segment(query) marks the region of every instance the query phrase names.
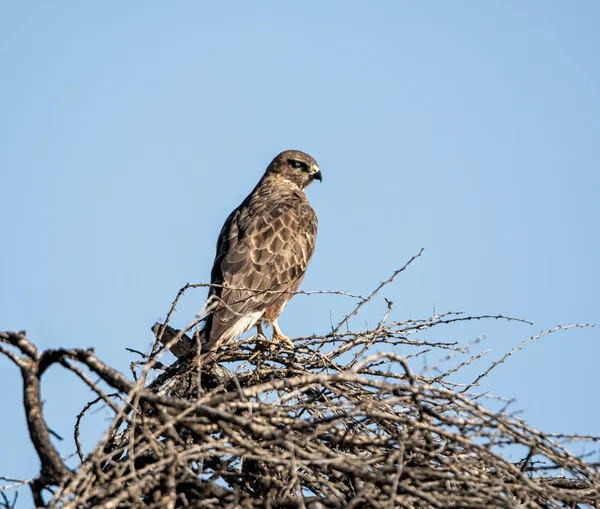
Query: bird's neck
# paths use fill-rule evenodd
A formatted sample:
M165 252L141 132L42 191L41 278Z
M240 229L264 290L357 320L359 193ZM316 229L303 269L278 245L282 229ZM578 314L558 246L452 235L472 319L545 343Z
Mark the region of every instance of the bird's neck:
M282 190L290 192L298 191L303 193L304 188L299 185L299 183L290 178L280 175L265 175L261 181L259 185L266 185L272 187L276 187Z

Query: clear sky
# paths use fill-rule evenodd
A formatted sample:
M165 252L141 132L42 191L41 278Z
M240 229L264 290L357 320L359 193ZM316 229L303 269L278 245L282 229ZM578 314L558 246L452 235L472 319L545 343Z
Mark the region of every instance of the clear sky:
M307 190L320 221L317 251L303 285L304 290L335 289L366 294L424 246L424 255L353 322L355 329L376 322L385 310L384 296L394 301L393 319L427 317L434 309L510 315L530 319L534 325L481 322L437 331L436 337L466 343L481 335L492 352L478 364L478 372L530 335L562 323L599 322L600 180L600 3L595 1L313 2L1 2L0 7L0 183L2 191L0 270L0 329L25 329L40 347L94 347L100 358L125 371L133 357L124 347L146 350L152 339L149 327L164 316L181 285L208 281L216 238L226 216L250 191L273 156L283 149L298 148L316 157L324 179ZM533 426L554 432L599 434L600 408L597 403L599 328L559 333L530 344L483 381L482 389L517 400L515 406ZM5 359L1 359L0 476L29 477L37 473L38 461L28 440L22 408L19 371ZM92 395L78 380L55 369L42 379L49 426L66 439L59 445L64 454L73 453L72 428L75 416ZM323 333L353 305L342 297L297 296L279 321L288 335ZM203 304L205 291L190 292L173 320L183 326ZM91 449L110 414L99 409L83 428L85 446Z

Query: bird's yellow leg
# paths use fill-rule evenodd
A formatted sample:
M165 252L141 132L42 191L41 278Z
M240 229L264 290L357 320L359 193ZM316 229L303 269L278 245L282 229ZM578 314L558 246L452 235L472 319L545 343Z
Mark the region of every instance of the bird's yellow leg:
M266 335L263 330L262 325L262 321L258 321L255 325L257 333L255 338L258 340L256 345L254 351L259 352L264 352L268 344L270 348L270 344L263 340L267 339Z
M282 342L291 349L294 349L294 345L290 338L284 334L279 327L276 320L272 323L273 329L273 335L271 341L271 350L273 350L278 343Z

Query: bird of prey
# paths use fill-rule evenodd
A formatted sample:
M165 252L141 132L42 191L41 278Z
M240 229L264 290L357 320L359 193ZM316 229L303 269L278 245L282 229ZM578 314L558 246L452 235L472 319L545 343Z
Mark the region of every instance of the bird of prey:
M264 174L250 194L229 216L225 222L218 238L214 263L211 274L211 286L208 300L210 313L205 324L203 352L213 351L255 326L259 335L263 335L262 324L273 325L272 345L283 342L292 349L294 345L280 329L277 320L302 281L314 251L317 231L317 217L303 191L315 180L322 180L321 172L315 160L307 154L296 150L288 150L277 155L268 166Z

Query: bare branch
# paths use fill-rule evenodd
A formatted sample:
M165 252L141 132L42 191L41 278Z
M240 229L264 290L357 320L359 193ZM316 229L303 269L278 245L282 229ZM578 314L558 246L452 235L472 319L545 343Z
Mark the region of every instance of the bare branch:
M464 345L451 341L433 341L427 337L432 329L468 321L487 320L527 321L501 315L466 316L452 311L414 320L392 321L392 304L388 301L375 328L364 330L340 330L385 286L421 255L421 251L366 297L344 292L299 292L308 294L330 293L359 299L355 308L328 334L297 338L293 349L280 347L271 353L262 338L253 337L226 345L214 352L202 353L196 328L210 309L208 305L180 331L167 323L186 290L204 285L186 285L175 297L165 323L153 325L156 341L149 353L130 351L137 354L134 381L102 362L90 349L56 349L39 352L22 333L0 333L0 352L20 368L24 383L24 402L30 435L41 462L40 475L25 482L0 477L0 507L15 506L3 493L27 482L32 488L36 505L44 506L43 493L51 497L48 507L66 509L90 507L175 508L183 507L230 508L415 508L572 508L582 505L600 508L600 475L597 455L588 450L576 456L567 448L579 442L596 448L600 437L542 433L506 410L511 399L491 399L505 408L502 412L484 407L490 398L471 392L482 379L528 343L547 334L588 324L559 326L531 337L483 370L474 381L463 380L466 366L476 366L487 352L470 354L470 347L480 340ZM50 441L50 431L41 414L40 376L52 366L70 371L99 396L84 406L74 422L75 448L81 464L71 472ZM105 435L87 457L81 447L81 421L89 410L102 401L115 415ZM410 362L437 353L440 361L416 374ZM168 348L178 359L165 370L158 358ZM105 394L105 383L117 392ZM516 452L521 461L509 459Z

